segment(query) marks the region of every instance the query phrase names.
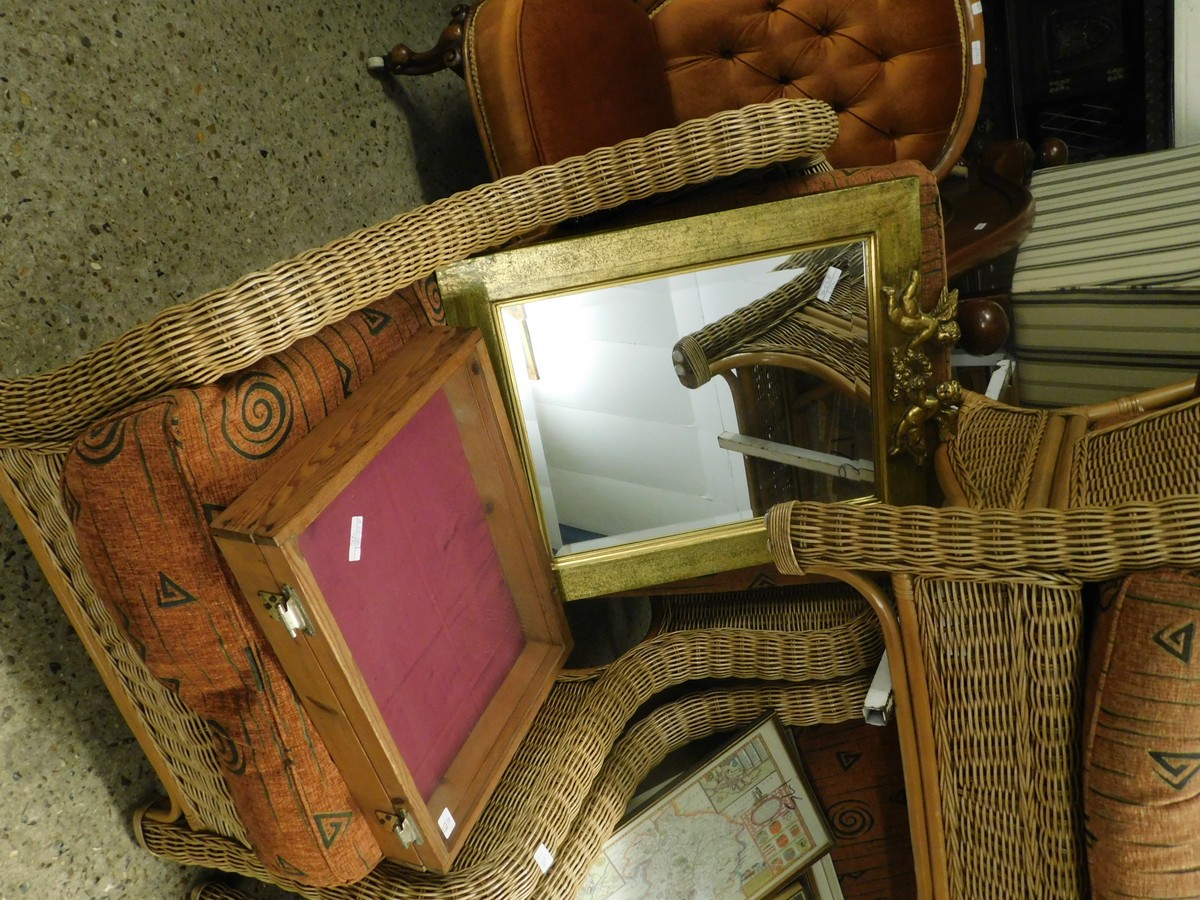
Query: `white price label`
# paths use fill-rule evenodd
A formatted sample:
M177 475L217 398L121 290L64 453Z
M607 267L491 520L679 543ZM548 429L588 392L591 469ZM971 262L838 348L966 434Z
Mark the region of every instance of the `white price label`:
M449 809L444 809L438 819L438 824L445 838L449 838L456 827L456 823Z
M554 861L554 857L544 843L538 845L535 851L534 858L536 863L539 867L543 874L547 873Z
M982 46L981 41L975 40L971 42L972 64L977 66L982 63Z
M359 561L361 557L363 522L363 516L353 516L351 520L349 551L349 561L354 562Z
M829 302L838 283L843 271L830 265L817 292L818 299L824 302Z

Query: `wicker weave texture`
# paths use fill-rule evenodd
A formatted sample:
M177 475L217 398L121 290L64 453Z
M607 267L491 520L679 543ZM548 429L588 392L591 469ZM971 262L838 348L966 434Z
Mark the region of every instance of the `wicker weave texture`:
M1200 399L1139 417L1135 420L1096 429L1083 436L1075 445L1071 469L1070 501L1072 506L1099 506L1141 501L1150 501L1200 489Z
M0 463L29 540L45 564L61 577L50 580L113 691L129 699L136 727L148 733L161 775L195 827L245 841L245 834L225 787L203 723L152 677L121 635L84 572L57 482L68 443L91 422L131 403L173 387L210 382L283 348L402 286L431 274L440 266L538 228L665 191L820 151L837 133L833 112L820 102L783 100L713 116L467 191L358 232L165 312L138 328L61 369L17 380L0 380Z
M215 882L209 882L197 886L189 894L188 900L256 900L253 897L231 886Z
M373 898L477 898L570 897L640 781L666 752L698 736L747 724L769 709L779 709L788 724L840 721L857 716L882 646L877 621L835 587L831 597L792 604L793 616L781 616L777 603L744 595L742 610L718 602L707 620L697 607L687 615L689 631L669 631L638 646L591 680L568 680L555 687L475 828L454 872L446 876L418 873L386 862L364 881L347 887L317 889L286 883L281 885L308 897L344 900ZM193 832L180 824L141 820L139 837L153 853L184 862L271 880L252 853L226 839ZM702 678L735 678L790 683L770 688L742 687L690 697L647 715L626 733L626 725L642 704L667 687ZM532 856L539 842L551 848L557 859L550 888ZM835 665L813 663L833 643L843 648ZM793 626L786 631L728 627L734 615L740 623ZM828 626L808 632L797 627L815 618Z
M29 519L35 521L49 561L74 592L70 599L73 623L89 647L97 645L133 709L139 725L145 729L168 766L175 787L180 791L183 810L195 827L209 829L247 843L247 836L229 795L207 725L150 673L95 591L82 562L60 488L63 455L0 449L0 467L10 479Z
M1081 700L1082 580L1096 581L1143 568L1200 566L1200 406L1184 383L1111 404L1052 411L1021 410L969 396L941 472L968 506L934 508L798 503L781 504L767 514L774 561L786 573L827 565L892 572L896 602L908 645L916 647L928 703L916 713L928 717L935 765L950 896L1074 898L1083 894L1083 859L1077 716ZM1118 420L1087 428L1110 415Z
M1023 506L1032 481L1038 451L1050 417L1049 411L1024 409L994 403L974 393L966 393L958 418L958 438L946 447L947 461L970 506L977 508L996 508L1019 509Z
M583 215L750 169L821 152L836 136L836 115L821 101L783 99L714 115L467 190L352 234L238 281L232 286L165 311L152 320L63 368L18 380L0 380L0 441L10 446L60 449L92 421L129 403L177 385L207 383L282 349L374 300L429 275L442 266L499 245L512 238Z
M1154 503L1135 503L1064 510L1027 510L870 506L794 502L777 506L768 513L768 527L776 563L785 574L802 574L806 568L825 566L973 578L984 577L1021 579L1025 573L1061 573L1070 578L1101 580L1125 572L1168 565L1186 567L1200 566L1200 494L1186 494Z
M1081 681L1080 636L1082 603L1080 585L1031 577L1023 581L897 578L897 599L915 609L922 637L921 650L928 683L951 897L1077 897L1083 857L1081 811L1074 793L1062 789L1078 777L1077 706L1063 699L1078 696Z

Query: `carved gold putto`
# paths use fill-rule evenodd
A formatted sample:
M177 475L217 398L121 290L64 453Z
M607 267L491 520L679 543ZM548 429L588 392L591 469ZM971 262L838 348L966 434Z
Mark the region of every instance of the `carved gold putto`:
M960 333L955 317L958 297L957 291L943 288L934 309L928 312L922 311L919 302L920 274L913 270L903 290L898 293L894 287L883 286L888 318L906 337L904 344L893 349L890 354L892 374L891 399L895 402L904 402L909 405L892 433L888 455L895 456L907 451L918 464L924 464L927 454L927 422L936 421L941 439L948 439L953 431L957 408L962 398L961 385L953 379L931 385L933 372L928 352L948 349L958 341Z

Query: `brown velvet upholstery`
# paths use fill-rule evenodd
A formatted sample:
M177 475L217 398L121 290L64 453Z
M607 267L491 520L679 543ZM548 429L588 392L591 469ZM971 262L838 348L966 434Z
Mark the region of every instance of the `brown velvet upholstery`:
M467 81L494 175L510 174L677 122L780 97L808 97L828 101L839 114L840 136L827 155L836 168L886 164L902 159L917 159L941 177L955 164L972 129L982 89L982 23L963 0L666 0L647 12L629 0L484 0L473 13L466 40Z
M679 121L742 105L786 97L807 97L826 100L839 115L839 138L826 154L835 167L888 164L899 159L916 159L934 169L959 123L962 94L968 60L964 59L956 0L848 3L814 0L672 0L652 20L664 58L676 115Z
M503 0L478 4L468 24L467 45L481 50L467 53L465 77L493 176L511 175L676 124L653 28L644 12L627 0Z

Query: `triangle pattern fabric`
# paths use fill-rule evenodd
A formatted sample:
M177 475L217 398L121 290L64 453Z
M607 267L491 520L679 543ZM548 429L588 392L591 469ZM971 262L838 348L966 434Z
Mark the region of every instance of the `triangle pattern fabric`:
M1195 623L1191 622L1185 625L1175 628L1167 625L1155 634L1153 640L1158 646L1185 663L1191 663L1195 629Z
M157 591L157 603L160 608L167 609L195 602L198 598L187 591L163 572L159 571L159 585Z
M351 392L351 385L354 373L350 367L344 362L334 356L334 361L338 371L344 396L349 396Z
M321 813L314 815L314 821L326 849L330 848L345 831L352 818L352 811Z
M836 755L843 771L847 771L857 763L861 758L861 753L849 751L841 751Z
M361 313L371 335L377 335L392 322L392 317L384 312L369 307L363 309Z
M1156 766L1155 774L1176 791L1182 790L1200 769L1200 753L1169 753L1161 751L1149 751L1149 755Z

